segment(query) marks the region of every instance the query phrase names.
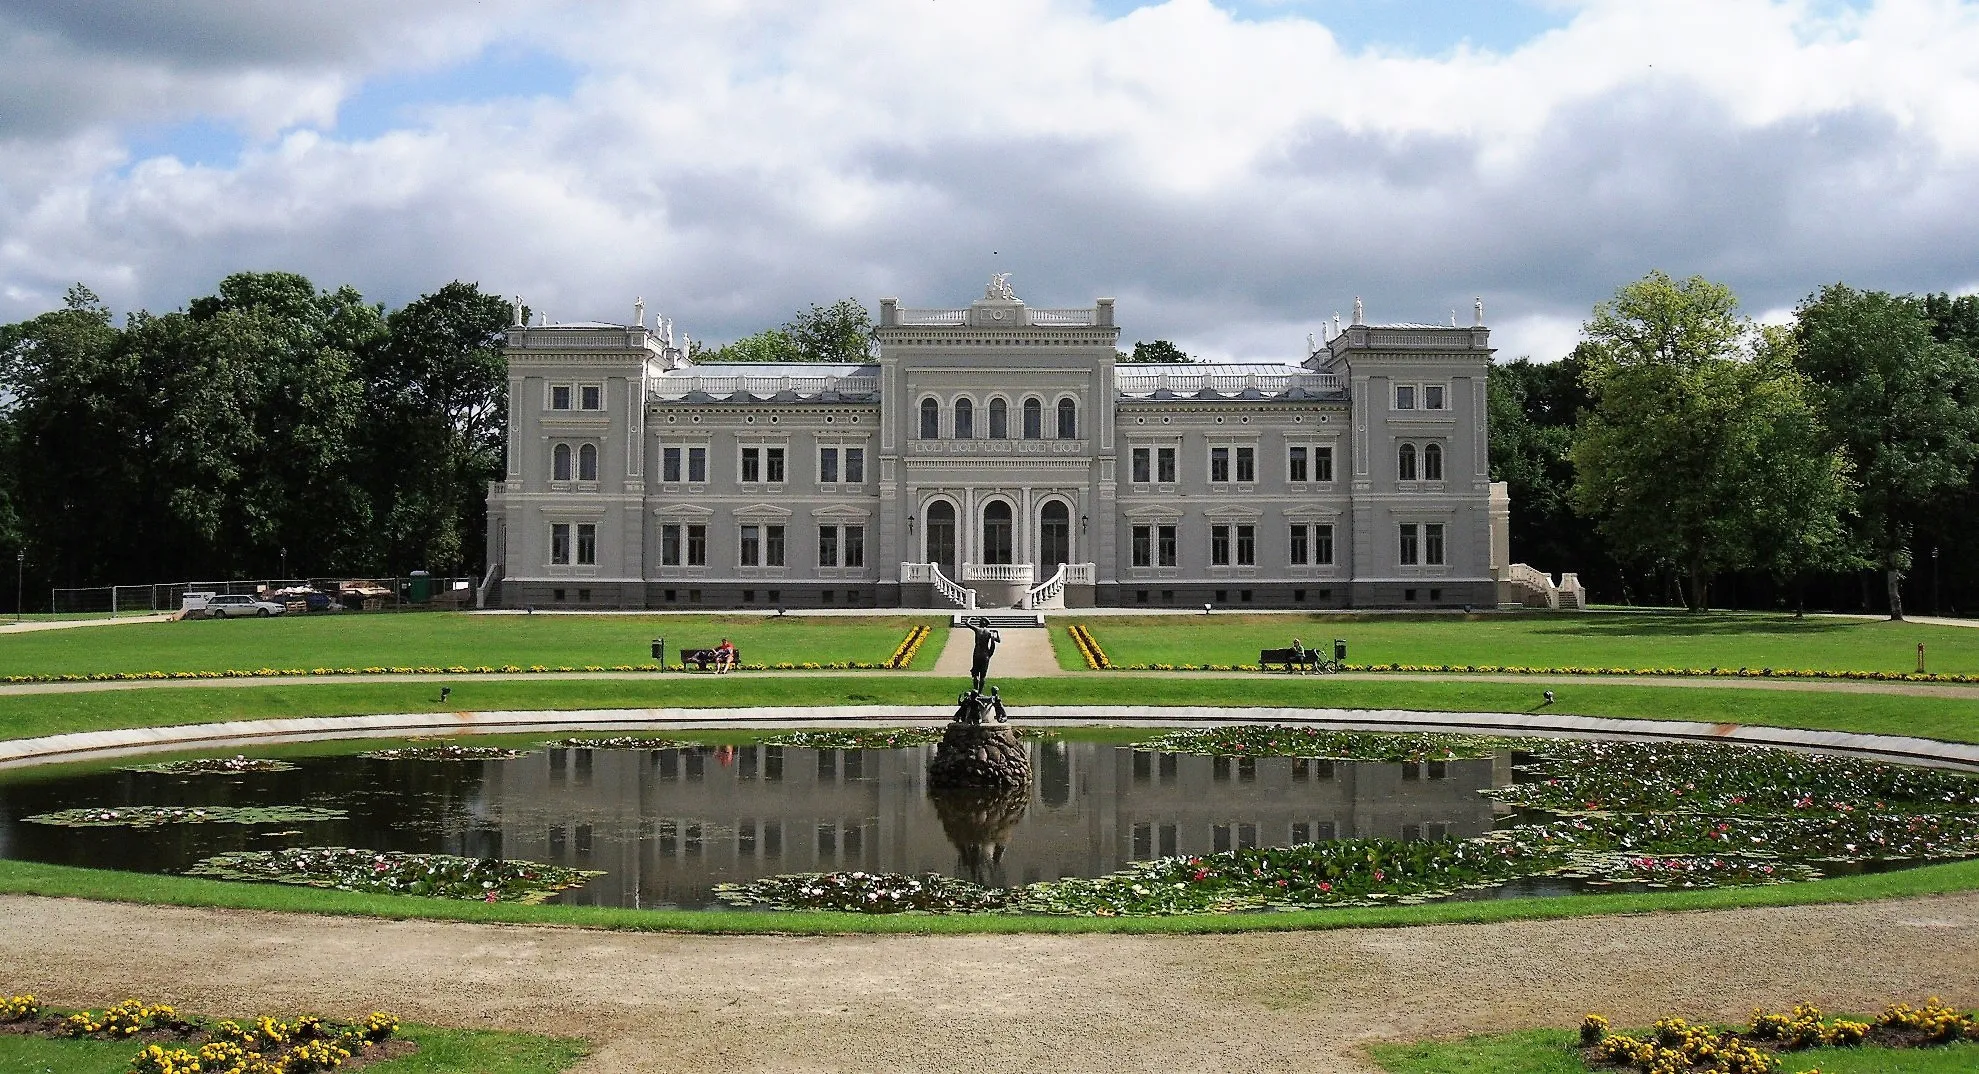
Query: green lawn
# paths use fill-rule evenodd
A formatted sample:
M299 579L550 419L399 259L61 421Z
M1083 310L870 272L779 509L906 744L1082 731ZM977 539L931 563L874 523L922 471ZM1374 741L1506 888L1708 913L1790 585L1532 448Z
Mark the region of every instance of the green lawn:
M915 624L946 625L937 618L902 616L805 618L752 615L659 616L487 615L425 612L332 615L130 624L0 635L0 675L380 666L585 665L651 664L650 643L655 636L666 637L670 662L682 646L712 646L727 636L740 648L744 660L752 663L864 661L884 663ZM948 633L938 628L919 651L914 667L931 667Z
M1537 1030L1477 1036L1449 1042L1378 1045L1369 1050L1374 1061L1391 1074L1588 1074L1573 1048L1575 1034L1567 1031ZM1817 1068L1824 1074L1968 1074L1979 1067L1979 1044L1965 1043L1922 1049L1851 1048L1822 1048L1786 1055L1780 1069L1787 1074Z
M589 1050L582 1041L525 1034L407 1025L400 1034L420 1044L418 1052L364 1068L382 1074L555 1074L575 1064ZM141 1046L135 1042L53 1039L8 1034L0 1036L0 1074L124 1074Z
M1602 613L1575 615L1527 614L1459 616L1250 615L1235 613L1206 616L1094 617L1082 621L1072 613L1052 619L1052 641L1062 668L1084 668L1065 627L1083 621L1113 664L1253 664L1260 649L1288 646L1294 638L1330 653L1335 637L1347 641L1351 663L1658 668L1777 668L1914 672L1918 644L1927 646L1927 671L1979 674L1979 628L1764 614Z
M1166 706L1250 706L1482 712L1530 712L1751 724L1927 737L1979 743L1979 702L1952 692L1940 697L1703 686L1665 686L1576 682L1549 686L1522 683L1273 677L1168 677L1111 675L997 680L1003 696L1011 705L1107 705L1146 710L1153 716ZM476 710L568 710L594 708L892 705L954 705L956 684L938 679L869 673L774 677L740 673L725 677L681 675L600 679L453 680L449 700L439 702L440 682L324 682L269 686L188 686L0 696L0 738L18 738L76 731L299 716ZM1542 707L1543 689L1555 691L1555 704Z

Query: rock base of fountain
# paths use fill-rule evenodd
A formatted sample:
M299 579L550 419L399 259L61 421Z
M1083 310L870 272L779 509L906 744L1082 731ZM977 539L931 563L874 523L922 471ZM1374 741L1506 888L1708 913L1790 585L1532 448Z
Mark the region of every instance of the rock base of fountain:
M928 771L928 786L937 789L961 788L985 790L1001 790L1029 786L1030 774L1027 749L1007 720L1000 698L971 691L961 697L956 714L946 729Z

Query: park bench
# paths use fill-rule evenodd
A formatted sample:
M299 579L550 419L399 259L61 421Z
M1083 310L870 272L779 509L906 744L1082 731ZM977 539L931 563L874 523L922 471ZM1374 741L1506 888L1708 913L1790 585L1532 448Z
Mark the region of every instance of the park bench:
M716 647L696 648L684 648L679 649L681 666L685 669L690 666L705 671L715 666L717 655ZM740 651L737 647L734 651L734 665L739 666L742 660Z
M1276 664L1282 665L1288 674L1296 665L1301 672L1327 672L1340 670L1337 662L1325 659L1323 651L1315 648L1297 649L1287 647L1260 650L1258 662L1261 668Z

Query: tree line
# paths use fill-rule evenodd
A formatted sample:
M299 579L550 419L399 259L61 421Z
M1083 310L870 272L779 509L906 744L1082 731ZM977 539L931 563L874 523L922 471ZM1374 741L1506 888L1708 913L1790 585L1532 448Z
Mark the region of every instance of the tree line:
M454 282L389 313L348 286L322 291L300 274L269 272L231 274L211 293L169 313L133 312L119 326L111 310L85 286L71 288L61 308L0 329L0 564L25 568L29 607L39 607L50 587L279 576L338 576L476 570L483 559L486 482L501 473L507 377L501 347L512 308L470 283ZM15 586L4 585L4 606L12 606Z
M1659 272L1623 287L1595 308L1574 351L1556 363L1516 360L1494 368L1490 382L1491 469L1512 490L1512 557L1551 571L1576 570L1595 599L1631 603L1875 610L1899 617L1921 598L1929 611L1951 611L1979 585L1979 536L1971 530L1979 455L1979 296L1903 295L1833 284L1805 298L1786 325L1759 325L1740 315L1731 289L1700 277L1678 280Z

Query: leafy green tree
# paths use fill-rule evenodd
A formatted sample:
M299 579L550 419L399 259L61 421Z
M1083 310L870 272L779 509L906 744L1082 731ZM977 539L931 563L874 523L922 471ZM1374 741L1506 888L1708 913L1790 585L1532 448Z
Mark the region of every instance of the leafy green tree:
M1969 348L1939 339L1928 303L1914 298L1834 284L1809 297L1795 310L1795 363L1814 386L1813 397L1835 442L1853 464L1861 488L1854 517L1856 534L1885 576L1891 619L1904 618L1901 583L1911 566L1914 528L1936 502L1968 486L1979 449L1979 360ZM1956 325L1959 313L1945 310Z
M795 362L804 360L796 342L780 328L773 328L744 337L718 348L696 351L692 358L697 362L711 364L720 363L766 363Z
M1169 340L1158 340L1145 342L1137 340L1131 352L1123 354L1118 360L1123 363L1143 363L1184 364L1196 362L1193 358Z
M380 554L389 570L402 566L439 570L481 562L485 539L487 482L503 476L508 373L502 349L511 311L502 297L482 292L476 284L455 281L388 315L385 345L370 350L364 368L368 485L382 527Z
M1620 586L1613 559L1591 521L1573 512L1574 469L1571 455L1578 414L1593 404L1581 380L1587 364L1582 352L1585 344L1566 357L1549 363L1522 358L1493 366L1488 379L1488 410L1491 478L1507 483L1511 501L1510 545L1513 561L1532 563L1550 572L1575 570L1591 588L1598 584Z
M1801 549L1834 547L1849 491L1845 458L1825 445L1806 382L1776 348L1755 340L1729 288L1697 277L1678 282L1659 271L1620 289L1612 300L1599 304L1585 327L1586 383L1595 403L1574 436L1575 509L1598 519L1601 531L1625 560L1669 564L1685 576L1691 610L1708 608L1709 582L1716 573L1768 565L1769 548L1783 543Z
M695 351L693 360L703 363L809 362L855 364L869 361L876 328L868 310L854 298L845 298L828 306L812 305L779 328L767 329L717 348Z

